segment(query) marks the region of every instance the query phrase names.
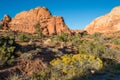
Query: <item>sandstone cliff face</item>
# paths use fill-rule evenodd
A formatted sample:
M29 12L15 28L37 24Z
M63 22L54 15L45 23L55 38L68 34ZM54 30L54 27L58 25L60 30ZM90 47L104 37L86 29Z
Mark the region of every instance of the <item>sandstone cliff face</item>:
M120 30L120 6L116 7L115 7L110 13L103 16L99 17L93 21L88 25L86 26L84 30L85 30L89 33L92 34L96 32L106 33L118 31Z
M43 34L48 35L54 34L58 34L62 32L62 31L67 33L71 33L68 27L66 26L62 17L58 16L54 17L56 16L52 16L48 9L43 7L37 7L39 8L32 9L29 11L25 11L20 13L15 16L9 24L11 30L16 31L22 32L35 33L36 31L34 27L38 22L40 23L40 27L42 30Z

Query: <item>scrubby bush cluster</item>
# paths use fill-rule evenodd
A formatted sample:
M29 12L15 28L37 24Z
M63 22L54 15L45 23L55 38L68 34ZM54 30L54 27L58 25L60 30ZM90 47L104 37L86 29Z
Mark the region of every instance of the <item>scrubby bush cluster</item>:
M85 75L91 74L91 70L93 70L97 72L102 69L103 70L111 71L118 70L120 69L119 65L116 63L114 62L118 62L120 61L119 56L120 58L120 41L119 36L115 37L107 36L109 37L107 37L101 33L97 33L90 35L85 32L80 34L74 33L76 34L70 35L69 34L62 32L61 34L57 35L53 34L55 35L49 37L45 36L44 37L40 28L40 24L39 23L35 25L37 31L38 36L33 36L25 34L18 34L20 35L16 38L20 38L15 40L17 41L18 39L18 44L20 39L21 43L22 43L22 41L27 43L27 41L31 40L31 43L33 42L34 44L30 44L30 45L25 44L24 46L20 45L17 52L15 53L19 53L20 51L19 57L25 60L34 60L36 57L41 59L46 62L46 67L47 65L48 70L44 70L37 74L33 74L33 76L27 76L27 79L40 80L78 80L73 78L79 77L81 77L77 79L80 80L82 76L87 76ZM2 66L10 64L14 61L14 53L16 48L15 45L15 41L9 37L3 37L5 38L0 38L0 66ZM20 79L25 79L20 77ZM112 65L112 69L111 67Z
M81 53L86 53L90 54L101 57L103 55L101 54L109 53L109 51L107 45L106 47L104 43L97 41L93 42L95 41L91 41L85 40L83 41L82 41L78 48L80 54Z
M52 73L53 71L52 75L52 79L55 80L57 80L58 76L60 80L66 79L64 80L66 80L70 79L75 76L80 76L86 74L87 74L87 70L91 69L100 70L103 66L102 60L101 59L94 56L92 56L85 54L79 54L73 55L71 54L67 55L67 54L59 58L57 58L50 62L50 63L52 66Z
M20 41L29 41L29 39L25 34L21 33L21 35L20 33L18 37Z
M58 35L55 35L55 40L59 41L66 42L70 39L68 37L70 36L66 33L64 32L60 32L62 33Z
M120 39L118 38L113 38L111 42L117 45L119 45L120 43Z
M6 38L0 38L0 66L3 66L7 64L7 65L11 65L14 60L14 54L13 56L16 46L15 48L15 43L14 39L10 39L9 37L4 37Z

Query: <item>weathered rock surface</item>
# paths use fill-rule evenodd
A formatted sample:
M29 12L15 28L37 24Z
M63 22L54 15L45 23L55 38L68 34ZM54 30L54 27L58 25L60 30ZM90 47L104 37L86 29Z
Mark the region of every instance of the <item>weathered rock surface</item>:
M97 18L88 25L86 26L84 30L85 30L89 33L92 34L96 32L104 33L108 33L118 31L120 30L120 6L114 8L113 9L110 13L103 16Z
M43 34L48 35L54 34L58 34L62 32L62 31L67 33L71 33L71 32L67 26L66 26L62 17L60 16L52 16L48 9L43 7L37 7L39 8L31 9L32 10L22 12L16 15L15 18L13 18L9 24L11 30L15 31L24 32L32 33L36 33L36 29L34 27L38 22L40 23L40 27L42 30Z
M3 18L1 22L0 20L0 25L3 26L3 29L6 30L9 28L9 25L8 25L11 20L11 17L10 16L6 14L5 16L4 14L4 18Z

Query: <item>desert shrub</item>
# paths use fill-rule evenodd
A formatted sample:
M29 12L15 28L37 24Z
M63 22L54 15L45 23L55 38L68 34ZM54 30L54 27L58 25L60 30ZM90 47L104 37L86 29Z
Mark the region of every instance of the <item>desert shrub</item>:
M14 55L13 54L15 50L16 46L15 48L15 43L14 39L10 39L9 37L4 37L6 38L0 38L0 66L3 66L7 64L7 65L11 65L14 60Z
M105 58L113 59L114 60L119 61L120 60L119 56L120 58L120 50L118 49L112 48L114 49L107 49L103 55L102 53L102 57Z
M103 38L102 33L97 32L97 33L92 34L88 36L88 38L93 39L93 40L101 42L105 42L104 37Z
M75 46L80 44L81 42L80 38L81 40L81 34L76 33L73 35L68 37L69 43L73 44L71 45L75 45Z
M112 38L108 36L106 37L107 36L102 36L102 34L100 33L97 33L87 36L88 39L87 40L83 39L78 41L82 41L81 42L77 48L78 48L78 52L81 53L87 53L95 56L107 58L114 59L118 61L120 59L118 59L120 51L118 50L120 49L119 46L119 41L120 43L119 38ZM111 49L110 46L111 48L111 43L117 44L113 47Z
M35 39L36 38L32 35L34 34L26 33L25 33L25 36L27 41Z
M43 36L42 29L40 27L40 23L38 22L35 26L35 28L37 32L39 38L42 38Z
M80 33L81 37L88 35L87 31L82 31L84 32Z
M97 32L91 35L90 34L90 38L97 38L101 37L102 33Z
M9 80L22 80L22 78L19 78L21 77L17 74L12 74L6 79Z
M61 32L61 34L59 35L55 35L54 38L55 40L63 42L68 42L72 44L72 45L76 45L77 43L77 45L81 43L81 41L80 40L82 36L81 35L81 34L76 33L72 35L66 34L68 33Z
M103 43L98 41L94 41L93 43L93 41L83 40L79 46L78 47L78 52L81 53L86 53L91 54L97 56L99 56L99 58L102 54L109 53L107 46Z
M69 35L67 33L61 32L61 34L59 35L55 35L55 40L59 41L66 42L69 40L68 37Z
M20 33L18 37L20 41L29 41L29 40L26 35L25 36L22 32L21 35Z
M116 38L114 38L113 40L112 38L112 43L117 44L115 45L119 45L120 43L120 39Z
M57 80L59 78L60 80L64 80L62 79L66 80L70 79L75 76L80 76L88 73L86 73L87 71L85 70L91 69L100 70L102 68L103 64L100 58L94 57L96 56L92 56L85 54L78 54L74 55L70 54L69 55L67 54L59 58L57 58L51 61L50 63L52 67L52 75L51 73L52 77L51 75L52 80Z
M0 24L0 29L3 29L3 25Z
M37 74L33 74L31 78L29 79L36 80L49 80L50 79L50 75L49 72L47 72L43 70L41 71Z

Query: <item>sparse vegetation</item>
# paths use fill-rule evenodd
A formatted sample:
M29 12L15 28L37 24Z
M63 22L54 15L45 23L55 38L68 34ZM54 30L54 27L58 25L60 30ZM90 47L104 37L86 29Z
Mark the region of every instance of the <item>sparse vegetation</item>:
M18 34L20 35L18 36L20 41L29 41L29 40L25 34L21 33L22 34Z
M67 33L63 32L62 31L60 35L55 35L55 39L58 41L67 42L69 40L68 37L69 35Z
M117 45L119 45L120 43L120 39L119 38L116 38L112 39L112 42Z
M39 21L35 26L35 28L37 32L39 38L42 38L43 36L42 30L40 26L40 25Z
M12 63L16 60L17 66L19 66L18 70L22 75L19 76L18 74L12 76L8 75L8 78L10 78L10 80L18 79L22 80L26 79L27 80L31 79L36 80L58 80L59 77L59 80L84 80L88 79L89 75L93 74L92 69L95 73L97 72L98 73L102 71L105 72L109 71L110 72L119 72L120 67L119 63L120 59L119 60L120 55L120 51L119 36L113 37L109 36L105 36L101 33L97 33L90 35L86 33L82 34L67 35L69 34L63 32L59 35L55 35L48 37L43 37L40 33L39 37L33 36L30 34L17 33L16 38L15 40L14 35L12 32L8 32L3 34L0 39L0 66L1 70L4 66L7 66L9 70L9 65L16 66ZM38 73L31 72L28 74L32 74L31 75L27 75L28 70L32 69L32 67L34 63L36 58L39 58L38 64L36 59L36 65L40 64L43 66L40 66L35 69ZM30 45L28 41L32 38L33 42ZM5 34L7 34L8 38ZM44 69L41 67L45 67ZM107 79L109 79L112 77L110 76L111 77ZM43 63L39 63L39 62L41 62Z

